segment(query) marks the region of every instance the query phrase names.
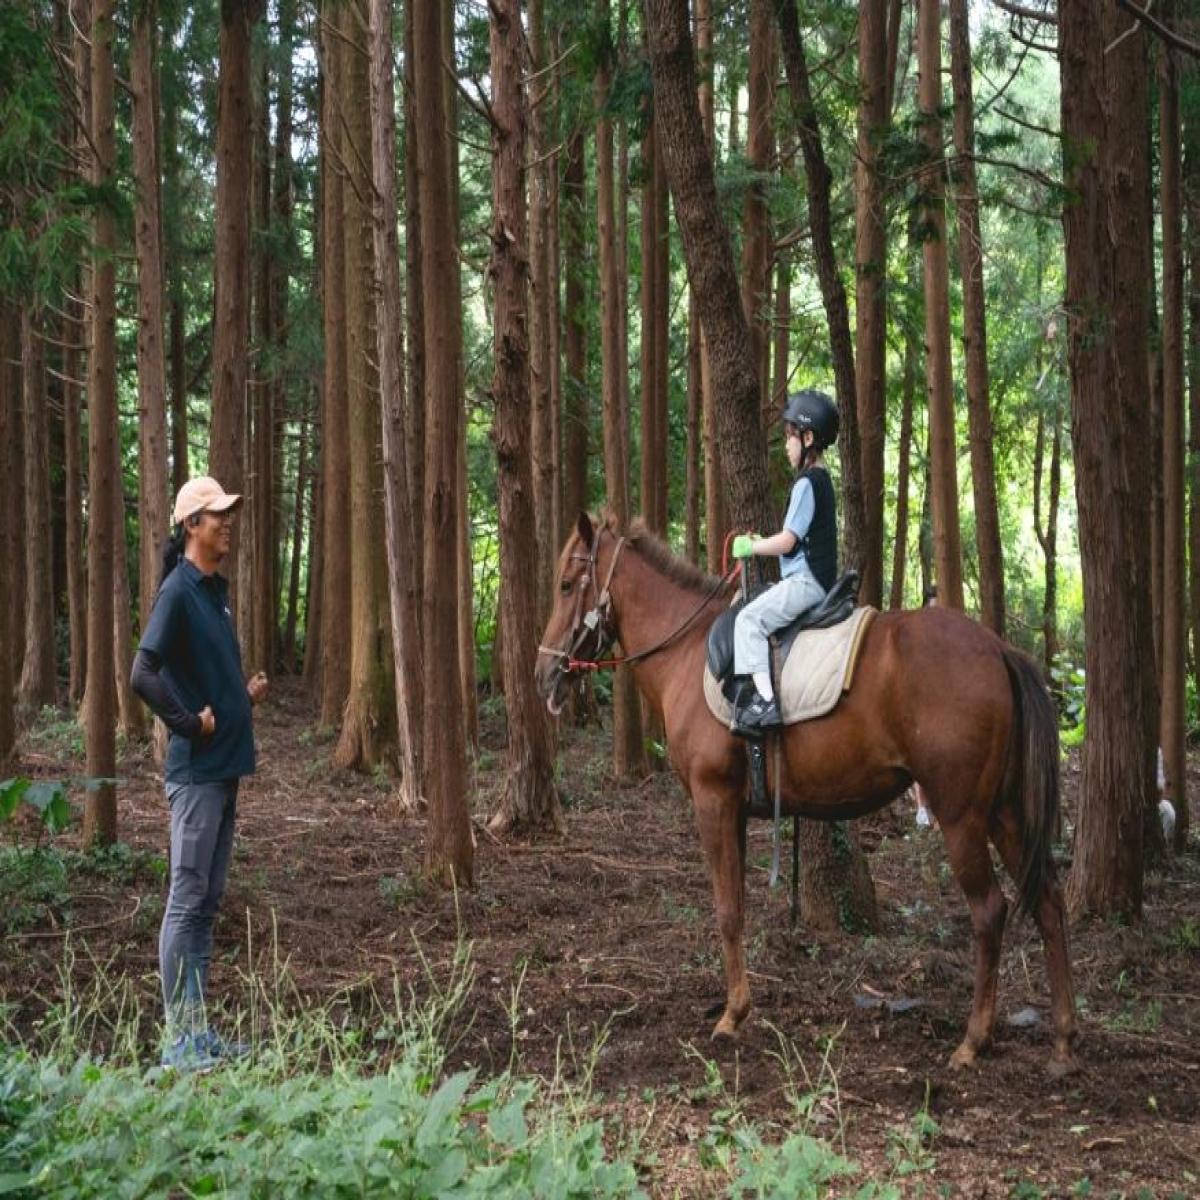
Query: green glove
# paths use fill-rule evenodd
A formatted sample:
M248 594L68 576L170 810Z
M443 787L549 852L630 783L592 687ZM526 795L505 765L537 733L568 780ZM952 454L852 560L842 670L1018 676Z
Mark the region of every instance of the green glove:
M753 547L758 535L754 534L742 534L735 537L732 550L735 559L746 559L753 556Z

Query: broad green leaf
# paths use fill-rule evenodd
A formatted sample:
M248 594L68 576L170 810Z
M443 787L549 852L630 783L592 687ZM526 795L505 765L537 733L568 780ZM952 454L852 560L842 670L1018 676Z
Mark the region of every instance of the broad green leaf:
M0 823L10 820L22 797L32 785L32 780L26 777L15 777L0 782Z

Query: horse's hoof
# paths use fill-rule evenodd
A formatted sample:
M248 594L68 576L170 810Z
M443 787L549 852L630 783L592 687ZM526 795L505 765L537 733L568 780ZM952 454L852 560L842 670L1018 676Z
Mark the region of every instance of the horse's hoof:
M966 1068L971 1068L977 1065L977 1051L964 1040L957 1048L950 1057L948 1065L951 1069L958 1070Z
M1077 1059L1068 1052L1061 1054L1055 1054L1049 1061L1047 1065L1047 1072L1050 1078L1057 1080L1067 1078L1080 1072L1081 1068Z
M719 1046L726 1047L734 1045L738 1040L738 1027L730 1016L724 1015L714 1028L710 1039Z

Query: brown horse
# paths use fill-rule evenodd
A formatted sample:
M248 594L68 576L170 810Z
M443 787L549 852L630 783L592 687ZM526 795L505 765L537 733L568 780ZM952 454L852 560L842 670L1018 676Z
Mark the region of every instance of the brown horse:
M1053 1014L1052 1074L1071 1070L1075 1012L1063 905L1049 852L1058 806L1058 740L1054 708L1032 662L959 612L939 608L878 614L866 633L852 688L826 717L787 727L783 733L782 810L808 818L834 820L860 816L886 805L918 780L944 835L947 856L970 907L975 947L974 995L965 1035L949 1062L956 1067L971 1065L991 1040L995 1023L998 964L1008 905L993 871L989 839L1019 888L1020 906L1034 915L1045 947ZM623 538L611 519L596 524L583 513L559 558L556 601L543 637L537 672L539 690L555 715L561 710L578 664L599 659L616 640L627 654L640 690L663 720L672 765L693 800L698 828L710 871L726 969L727 998L713 1038L733 1037L751 1007L743 945L747 769L744 744L709 712L702 690L707 631L729 601L729 588L676 556L637 522Z

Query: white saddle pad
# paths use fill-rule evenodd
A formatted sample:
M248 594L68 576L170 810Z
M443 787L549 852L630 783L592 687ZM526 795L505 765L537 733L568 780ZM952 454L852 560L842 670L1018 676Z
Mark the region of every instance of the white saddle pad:
M829 628L804 631L798 637L788 656L780 685L781 708L784 724L793 724L825 715L835 706L843 693L849 690L863 637L876 610L870 606L857 608L849 619ZM730 726L733 719L733 705L726 699L706 663L703 682L705 698L710 710L717 719Z

